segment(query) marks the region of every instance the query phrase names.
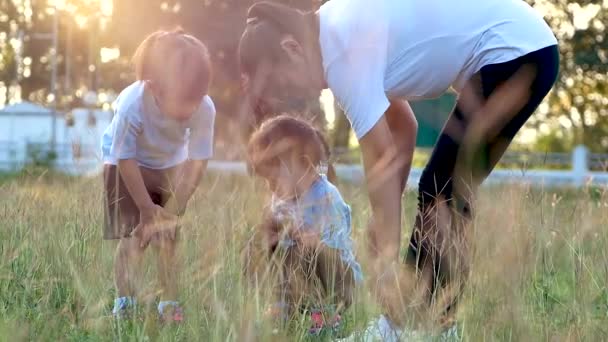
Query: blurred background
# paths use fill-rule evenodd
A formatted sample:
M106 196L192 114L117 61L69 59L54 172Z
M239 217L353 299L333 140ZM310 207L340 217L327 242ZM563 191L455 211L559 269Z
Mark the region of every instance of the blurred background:
M120 91L134 80L129 58L136 47L147 34L160 28L172 28L179 25L205 42L212 53L214 78L211 94L218 110L216 129L216 160L238 160L240 150L230 138L237 124L235 118L239 101L236 49L245 20L246 9L255 1L243 0L0 0L0 168L15 169L27 163L67 164L74 160L82 160L81 166L89 171L99 163L99 138L112 116L112 102ZM555 169L574 169L574 147L584 147L585 168L605 172L608 149L608 40L606 34L608 19L608 0L539 0L530 1L545 17L558 37L562 56L561 75L553 92L522 131L503 162L503 166ZM439 99L413 103L420 126L416 163L422 164L454 102L455 94L447 94ZM350 164L359 162L357 148L348 121L334 105L331 93L323 92L319 109L326 119L330 141L340 162ZM309 11L322 3L314 0L284 0L280 1Z
M244 177L231 177L231 173L245 173L236 138L239 96L236 48L251 0L0 0L0 195L0 305L0 341L191 341L309 340L307 320L276 336L276 326L260 318L271 302L266 290L248 285L242 275L241 251L252 236L265 202L258 186ZM528 123L487 182L513 180L516 185L490 187L482 192L475 226L472 275L459 321L465 341L608 341L608 229L608 0L529 0L547 19L561 43L561 75L552 93ZM102 227L100 137L112 118L112 103L118 93L135 79L129 60L139 42L151 31L180 25L206 43L212 53L214 77L211 93L217 108L215 158L208 166L212 169L193 199L183 222L183 285L187 323L178 327L159 327L154 303L159 293L150 272L142 289L142 320L116 322L109 317L113 305L112 260L114 244L100 243ZM330 92L322 92L317 109L324 119L341 179L357 183L363 180L358 148L346 118L335 106ZM420 129L409 186L415 186L421 169L454 102L454 93L435 100L413 103ZM364 186L340 183L340 190L353 210L353 239L359 257L364 255L366 229L371 214ZM363 286L358 302L345 318L347 333L366 326L380 311ZM404 201L404 241L409 234L416 210L416 192L407 192ZM320 6L321 0L276 0L307 10ZM64 177L58 172L96 177ZM363 269L372 263L362 257ZM574 189L561 189L563 184L574 185ZM154 258L146 258L146 271Z

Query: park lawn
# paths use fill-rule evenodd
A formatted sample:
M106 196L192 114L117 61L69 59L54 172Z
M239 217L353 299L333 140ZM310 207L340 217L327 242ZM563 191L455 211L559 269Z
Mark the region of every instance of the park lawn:
M155 312L157 294L153 258L146 265L147 270L140 300L143 304L136 320L129 322L116 322L109 317L114 296L112 265L115 243L100 240L103 225L101 179L60 177L49 174L10 176L0 181L0 340L86 341L126 340L225 341L260 340L328 340L329 336L313 339L307 337L308 322L304 318L273 334L274 324L261 318L269 302L268 290L251 288L243 277L240 255L259 217L265 196L263 188L246 178L209 174L190 205L183 224L183 249L182 300L185 304L186 323L178 327L163 327L157 324ZM459 326L466 340L545 341L591 341L608 340L608 192L600 189L565 190L535 189L525 186L484 187L478 201L472 274L459 315ZM363 256L366 224L370 212L363 187L340 183L340 188L353 210L354 236L359 256ZM347 313L343 335L362 327L380 312L366 289L361 287L354 307ZM408 240L415 209L415 195L409 192L405 199L404 227L402 245Z

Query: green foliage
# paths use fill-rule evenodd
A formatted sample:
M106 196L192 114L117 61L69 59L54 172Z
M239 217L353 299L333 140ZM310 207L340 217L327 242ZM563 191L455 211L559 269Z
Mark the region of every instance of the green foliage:
M562 128L563 129L557 129L547 134L541 135L538 137L534 145L534 150L538 151L542 151L559 152L568 153L572 151L572 147L576 144L572 136L572 132L569 131Z
M49 149L47 145L35 144L28 144L27 147L26 152L28 164L26 165L27 167L48 169L52 169L57 158L57 154L54 150Z
M547 9L545 17L551 25L558 38L561 52L561 68L559 80L548 102L548 113L535 115L531 122L540 130L542 138L538 142L538 148L554 147L559 149L564 148L570 150L577 144L584 144L595 152L608 152L608 42L606 38L606 24L608 20L608 3L604 1L574 0L555 0L551 1L531 1ZM588 25L576 26L578 6L598 10L590 19ZM556 142L563 139L561 144Z

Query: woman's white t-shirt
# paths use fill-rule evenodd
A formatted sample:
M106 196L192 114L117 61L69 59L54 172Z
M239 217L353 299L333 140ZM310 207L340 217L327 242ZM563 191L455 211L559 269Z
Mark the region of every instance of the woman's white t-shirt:
M115 114L111 123L106 130L102 138L102 151L104 163L116 165L119 159L134 159L143 167L154 169L166 169L177 165L189 159L194 160L206 160L211 158L213 154L213 146L214 124L216 111L213 103L209 95L204 97L198 109L188 121L181 122L170 118L161 113L152 95L146 90L145 83L137 81L122 91L115 102Z
M389 106L389 98L416 100L438 97L452 87L458 92L469 79L485 65L506 62L551 45L557 44L556 38L540 14L522 0L330 0L319 9L320 27L320 43L326 80L332 92L346 113L358 138L363 137L378 121Z

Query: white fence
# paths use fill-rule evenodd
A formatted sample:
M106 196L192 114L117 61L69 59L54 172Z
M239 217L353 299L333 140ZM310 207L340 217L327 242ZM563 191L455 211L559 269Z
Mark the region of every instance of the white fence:
M493 184L504 183L524 183L541 186L583 186L587 185L608 186L608 174L605 170L608 165L608 155L590 154L584 146L578 146L571 155L565 154L551 154L553 167L570 167L569 169L559 170L533 169L527 169L525 165L517 169L495 169L485 183ZM361 165L336 164L336 173L340 179L350 182L360 184L364 181L364 172ZM247 174L246 165L241 162L212 161L209 165L210 170L234 174ZM528 160L530 167L535 166L530 162L545 158L542 154L510 153L505 156L504 162L508 164L519 163ZM421 168L413 168L408 179L408 187L416 188L422 172ZM591 164L595 169L600 168L605 171L591 171Z
M608 186L608 155L592 154L583 146L577 146L572 154L556 153L549 154L535 153L507 153L502 160L502 164L513 166L520 165L516 168L504 169L499 168L493 171L485 183L526 183L541 186L583 186L587 185ZM357 164L336 164L336 172L339 178L345 181L360 184L364 181L364 172L362 166ZM246 165L242 162L211 161L209 165L210 170L234 174L247 174ZM422 172L421 168L412 168L407 187L416 188ZM563 168L558 170L538 169L544 165L556 168Z
M502 166L493 171L486 183L525 183L541 186L583 186L587 185L608 186L608 155L591 154L583 145L575 148L572 154L554 153L550 154L534 153L520 153L508 152L501 161ZM95 146L61 144L56 147L57 157L53 165L57 170L74 175L94 176L99 174L102 166L99 157L99 148ZM32 155L24 156L17 156L9 152L17 150L16 145L0 141L0 156L5 156L4 160L0 159L0 170L11 171L17 171L27 164L34 162ZM336 170L338 177L345 181L359 184L364 181L364 173L361 165L336 164ZM237 161L222 161L214 160L209 163L209 170L229 174L236 174L245 175L247 171L245 163ZM418 168L413 168L408 181L408 186L413 188L417 186L422 170ZM44 152L48 145L38 144L30 144L26 149L37 153ZM6 156L12 156L11 160L6 160Z

